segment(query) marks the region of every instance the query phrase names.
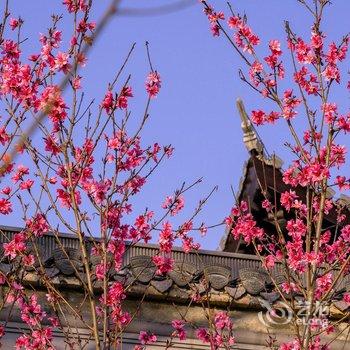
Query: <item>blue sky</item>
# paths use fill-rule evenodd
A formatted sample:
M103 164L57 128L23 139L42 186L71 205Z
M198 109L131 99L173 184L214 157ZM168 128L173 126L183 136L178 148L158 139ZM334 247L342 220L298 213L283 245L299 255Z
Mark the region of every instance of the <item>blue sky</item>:
M115 16L99 39L89 57L88 65L83 72L83 87L89 98L100 97L134 41L137 46L126 72L131 73L135 94L132 104L134 116L140 115L145 102L143 87L148 68L144 44L146 40L150 42L153 63L162 76L163 84L161 92L151 108L151 119L144 132L144 143L157 141L163 144L171 143L175 148L174 156L162 166L147 185L135 208L141 210L146 206L153 209L159 208L164 197L180 186L183 181L190 182L202 176L204 182L186 196L188 205L183 217L188 216L198 201L215 186L220 186L203 211L199 221L203 221L209 225L220 222L229 212L234 200L230 189L231 185L237 191L244 161L249 157L243 145L239 119L235 106L236 97L242 97L248 110L264 106L265 102L239 80L237 70L243 63L223 38L213 38L199 3L195 0L194 5L178 12L156 17L137 17ZM261 49L266 49L268 39L284 39L283 21L288 19L299 34L308 33L311 24L310 18L300 4L295 0L234 0L234 9L246 13L255 32L266 40ZM62 13L61 0L36 0L32 1L10 0L13 16L21 15L25 21L24 31L29 40L25 44L28 52L38 50L37 36L49 26L51 13ZM337 1L327 10L328 18L325 27L329 38L338 39L349 30L348 20L350 1ZM288 155L282 144L288 136L282 124L275 128L261 128L259 131L269 152L275 151L288 161ZM175 2L172 0L121 0L121 8L129 7L140 8ZM202 242L203 248L216 249L225 227L219 227L209 232ZM92 17L97 20L110 1L98 0L95 5ZM348 108L348 97L343 90L335 97L342 102L344 109ZM226 1L211 1L215 8L227 11ZM15 221L7 223L17 225ZM63 26L70 23L62 22Z

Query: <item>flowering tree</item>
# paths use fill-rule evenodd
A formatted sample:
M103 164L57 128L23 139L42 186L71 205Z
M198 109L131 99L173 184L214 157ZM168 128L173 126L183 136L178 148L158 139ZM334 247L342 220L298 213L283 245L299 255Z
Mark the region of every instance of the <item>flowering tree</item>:
M133 204L147 180L164 160L172 154L174 148L156 143L145 147L141 139L142 131L149 117L151 105L161 90L161 77L153 65L146 44L150 70L145 83L145 107L136 129L131 126L130 99L134 97L129 77L122 78L133 48L106 88L105 94L97 104L84 98L82 69L87 62L86 53L94 44L95 38L118 8L118 1L113 1L101 20L96 24L91 19L92 0L63 0L65 15L71 19L71 32L67 31L68 43L62 42L61 16L52 16L52 26L39 38L40 50L25 58L22 49L25 41L22 35L23 18L11 18L9 1L6 0L0 30L0 88L2 121L0 126L1 182L0 214L10 216L16 206L22 211L23 229L10 238L3 233L4 239L2 259L11 262L11 271L0 273L0 282L4 295L0 308L9 310L8 317L0 329L1 337L16 308L26 327L16 341L16 349L54 349L53 329L61 329L68 347L82 349L92 343L96 349L115 349L121 344L124 331L137 315L122 308L129 286L125 281L112 279L112 272L121 270L123 258L129 248L139 242L147 242L157 233L160 252L152 259L160 276L173 270L171 254L175 240L179 240L185 253L200 249L191 234L194 230L205 234L207 227L203 224L195 225L195 219L212 192L201 201L191 216L176 228L171 220L184 208L184 194L200 181L183 185L163 202L159 215L148 209L141 213L133 212ZM339 43L329 42L322 30L322 20L329 0L299 1L314 19L310 38L304 40L286 24L287 46L293 71L289 88L281 93L281 85L285 78L284 59L280 41L269 40L266 57L260 58L257 49L261 39L250 28L246 17L235 13L231 7L226 27L224 13L215 11L206 1L202 2L214 36L224 35L248 68L248 74L240 70L240 78L274 107L272 111L252 110L250 120L257 125L275 123L284 118L295 143L288 145L295 159L292 164L283 174L283 182L291 188L280 195L273 195L261 187L264 198L260 208L272 217L276 232L265 232L254 219L246 202L238 203L227 220L235 239L242 239L254 248L284 301L293 311L293 340L280 342L271 337L268 344L272 349L289 350L324 350L332 348L332 343L348 326L339 330L336 320L327 317L320 323L316 316L318 304L329 305L337 297L350 304L350 295L339 290L340 281L349 274L350 225L346 225L347 207L329 198L329 190L334 187L341 191L350 189L350 179L338 171L345 164L346 149L337 143L339 136L350 131L350 116L342 113L332 99L335 86L341 85L340 63L345 61L349 39L346 35ZM84 302L75 305L48 275L39 240L49 232L54 236L59 248L56 252L80 281ZM227 312L211 312L209 303L203 305L203 312L208 320L208 327L194 325L196 337L213 349L231 349L235 342L233 324ZM186 339L186 317L173 320L166 348L171 348L174 338ZM80 248L76 251L61 245L60 231L70 232L78 241ZM144 330L139 333L139 350L157 340L157 335ZM25 278L28 271L34 271L40 278L40 291ZM305 322L300 323L297 316L300 298L307 304ZM276 265L282 266L285 276L283 284L275 280L272 270ZM336 226L325 227L325 216L336 212ZM302 117L297 115L303 109L304 134L298 135L296 124ZM77 322L89 332L85 341L80 336ZM194 287L191 302L201 302L201 297ZM282 210L288 219L285 226L281 225L279 216ZM341 321L349 319L347 313Z
M86 53L103 27L117 10L118 1L113 1L98 24L91 20L92 1L78 0L63 0L63 7L72 24L70 32L64 34L70 38L68 44L62 41L61 16L52 16L52 26L39 37L40 50L25 58L21 48L25 41L22 35L23 18L11 18L9 1L5 2L0 34L1 53L0 58L0 93L3 116L0 129L1 157L1 186L0 215L9 215L15 210L22 210L24 228L10 239L3 231L4 239L2 259L12 263L12 271L0 273L0 283L5 294L1 307L10 309L6 322L1 325L0 337L4 336L6 326L14 309L19 308L20 317L29 331L24 329L16 341L16 349L55 349L52 330L56 328L63 332L67 346L72 349L83 349L92 342L96 349L117 348L125 328L135 316L121 308L128 289L125 284L112 278L110 272L120 270L126 249L139 242L148 242L154 233L159 233L159 254L152 258L159 275L171 271L173 262L170 255L175 240L179 239L185 252L199 249L190 233L194 231L207 232L203 223L196 228L194 220L211 193L201 201L191 216L175 229L169 218L177 215L184 207L184 194L201 180L189 185L184 184L164 201L159 215L148 209L141 213L133 213L133 199L141 190L148 178L165 159L171 156L173 149L170 145L162 146L157 143L147 146L142 146L141 133L148 119L151 105L161 89L161 76L153 67L147 45L150 70L145 83L145 110L136 128L130 127L129 101L134 96L129 77L122 80L133 46L122 65L106 87L105 95L98 104L84 99L82 69L87 62ZM59 249L55 252L67 262L65 268L71 270L80 279L84 302L79 305L73 304L47 274L38 239L49 232L54 235ZM232 324L227 315L223 313L216 315L215 321L222 343L234 341L221 335L226 328L232 333ZM26 289L26 271L35 271L40 278L41 288L45 290L44 297L31 285L32 293ZM59 235L62 231L72 234L79 242L78 252L62 246ZM185 338L184 321L174 320L172 337ZM156 340L156 335L141 331L139 349ZM77 320L89 332L87 340L82 340L76 327ZM200 338L207 340L210 334L204 329L198 332ZM88 304L88 315L84 317L83 310Z
M274 109L267 111L259 109L251 110L250 119L255 125L286 123L294 142L288 146L295 160L283 173L283 182L291 188L280 195L272 195L262 187L264 198L260 208L273 218L275 233L267 232L259 227L252 216L247 202L238 203L227 220L232 229L232 235L237 239L242 238L247 244L251 244L262 261L283 299L295 312L298 308L297 296L306 304L305 322L299 324L297 316L293 317L293 331L294 339L289 342L270 341L270 347L284 350L331 349L334 339L345 330L337 327L338 322L327 318L324 322L317 322L316 315L318 305L328 305L340 295L345 303L350 303L349 294L339 291L340 282L349 274L350 250L349 225L345 224L348 213L345 204L331 200L329 195L334 188L342 192L350 189L349 177L342 171L346 158L346 148L338 143L339 138L350 131L350 114L342 107L333 102L336 89L340 87L349 88L349 84L341 76L341 65L345 62L349 43L348 34L336 42L327 37L322 28L328 0L298 0L313 20L310 36L304 39L286 22L286 48L277 40L270 40L265 44L267 54L260 57L257 47L265 45L249 25L247 17L237 14L230 5L228 18L223 12L215 11L206 0L202 2L213 36L224 36L242 59L247 71L240 70L240 79L248 85ZM271 272L275 264L282 265L285 272L285 282L279 285ZM326 228L325 217L331 212L336 214L336 226ZM282 209L288 219L285 227L280 223L278 215ZM285 62L292 67L292 72L285 74ZM304 130L300 135L297 125L301 125ZM327 334L328 339L322 337Z

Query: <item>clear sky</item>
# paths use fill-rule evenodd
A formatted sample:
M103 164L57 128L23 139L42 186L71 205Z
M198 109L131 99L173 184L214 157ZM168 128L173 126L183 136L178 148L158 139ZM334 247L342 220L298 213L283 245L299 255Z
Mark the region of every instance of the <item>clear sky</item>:
M242 97L248 110L263 106L264 102L239 80L237 70L243 63L223 38L212 38L208 23L197 0L193 0L193 5L181 11L161 16L149 17L138 17L116 16L106 29L89 56L89 62L84 72L83 87L89 97L101 98L109 82L134 41L138 44L127 71L132 74L132 84L135 90L135 97L132 104L135 117L141 113L145 100L143 85L148 69L144 45L145 40L150 42L153 62L163 79L163 86L161 92L151 108L151 119L144 132L144 142L171 143L175 148L174 156L162 166L147 185L136 206L141 210L146 206L153 209L159 208L164 197L180 186L183 181L190 182L202 176L204 182L187 196L188 207L184 214L188 215L199 199L217 185L219 189L211 199L200 218L209 225L220 222L229 212L234 201L230 188L231 184L237 192L244 162L249 156L243 145L239 119L235 106L236 97ZM309 30L311 22L308 16L296 0L236 0L231 3L236 10L246 13L255 32L267 40L261 47L266 48L268 39L281 39L285 37L283 29L284 20L289 20L294 28L301 34ZM10 0L14 16L21 15L25 20L25 33L30 39L26 44L28 51L35 51L38 47L37 36L49 26L51 13L62 13L61 0ZM326 28L329 38L337 39L349 31L350 0L337 0L328 10ZM283 148L286 130L282 125L275 128L263 128L259 130L267 148L288 160L288 156ZM121 0L121 8L131 7L140 8L175 2L174 0ZM216 249L225 227L219 227L209 232L202 242L204 248ZM92 18L97 20L110 1L96 0ZM226 0L211 1L215 8L227 11ZM348 96L342 92L337 97L348 109ZM7 224L17 225L15 221Z

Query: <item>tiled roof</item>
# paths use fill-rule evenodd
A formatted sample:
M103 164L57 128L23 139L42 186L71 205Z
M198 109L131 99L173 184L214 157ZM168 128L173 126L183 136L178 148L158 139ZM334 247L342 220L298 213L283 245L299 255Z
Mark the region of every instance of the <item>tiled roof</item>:
M174 300L178 302L189 300L194 294L210 299L212 303L235 305L244 308L261 308L261 298L272 304L281 299L279 294L275 289L270 277L262 268L258 257L252 255L229 253L214 251L200 251L186 254L180 249L173 249L172 256L175 262L173 271L164 276L157 275L156 268L151 258L159 253L158 245L148 244L139 244L135 245L127 245L122 268L118 271L110 270L110 280L123 281L128 287L128 293L131 297L146 294L147 298ZM85 277L78 247L78 240L74 236L62 234L56 237L51 233L39 238L36 245L39 249L42 261L47 277L51 279L52 283L60 288L79 290ZM24 282L35 285L40 288L42 278L31 268L23 269L24 277ZM273 279L279 284L283 283L285 280L281 266L277 265L272 272ZM0 243L10 239L14 233L21 229L2 227L2 233ZM3 272L10 273L14 264L3 258L0 267ZM341 284L344 288L334 295L334 300L341 299L341 295L349 284L347 279ZM91 256L92 272L99 261L96 257ZM94 286L97 293L101 288L101 282L94 280ZM339 301L335 301L341 310L347 308ZM60 246L64 247L64 254ZM67 254L71 260L67 259Z

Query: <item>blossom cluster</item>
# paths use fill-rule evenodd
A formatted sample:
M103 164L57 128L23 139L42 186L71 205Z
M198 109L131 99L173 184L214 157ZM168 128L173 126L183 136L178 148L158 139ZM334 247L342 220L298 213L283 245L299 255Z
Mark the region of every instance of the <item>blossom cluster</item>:
M196 333L198 339L205 343L210 344L211 349L215 350L223 347L227 349L231 349L235 344L235 339L232 333L233 331L233 325L232 321L227 312L218 312L215 316L213 322L213 326L214 330L203 328L199 328Z

